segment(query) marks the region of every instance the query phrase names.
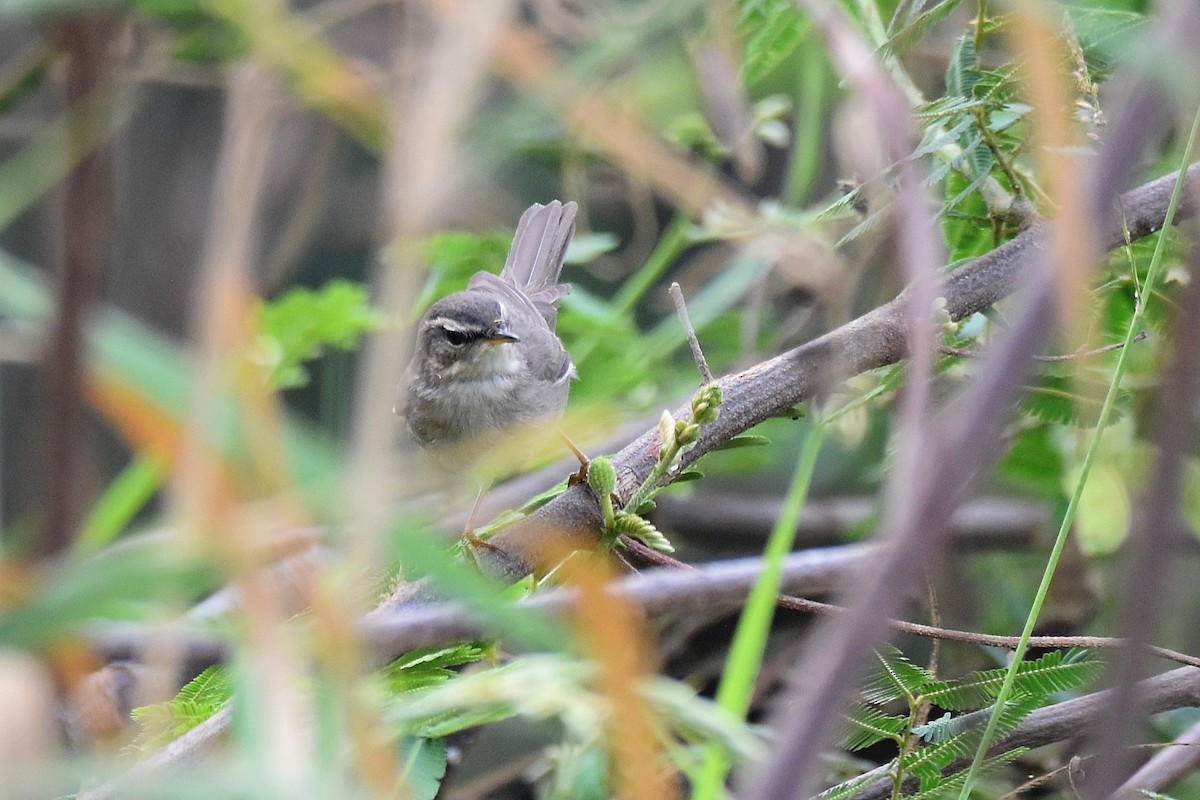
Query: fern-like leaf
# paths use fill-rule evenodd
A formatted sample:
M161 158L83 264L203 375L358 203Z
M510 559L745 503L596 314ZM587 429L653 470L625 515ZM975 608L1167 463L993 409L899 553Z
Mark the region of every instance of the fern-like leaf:
M975 96L974 90L980 76L978 54L975 47L974 40L971 36L964 35L955 42L950 62L947 67L946 78L947 95L951 96L971 98Z
M743 0L739 5L738 28L744 42L743 68L744 80L747 84L753 84L762 79L792 54L811 28L811 21L789 0Z
M1103 665L1081 651L1073 651L1065 655L1057 650L1036 660L1024 662L1019 666L1014 688L1016 692L1027 695L1042 696L1078 688L1099 676ZM978 709L992 702L997 695L1006 675L1006 668L972 673L955 680L929 682L922 691L923 698L943 708L950 710Z
M131 716L139 724L140 728L133 745L145 752L160 748L208 719L223 708L232 698L233 684L230 674L223 666L215 665L206 669L190 681L170 700L132 709Z
M928 789L906 797L906 800L934 800L939 797L944 797L948 794L960 790L966 779L967 773L965 770L952 775L943 777ZM980 774L985 774L1013 762L1027 751L1027 748L1017 748L987 759L982 762Z
M872 707L860 703L854 705L844 717L846 728L840 740L840 747L850 751L858 751L886 739L894 741L898 744L907 733L908 718L901 715L888 715Z
M950 743L957 757L967 757L974 753L982 731L989 721L994 705L974 712L952 716L948 714L916 728L912 731L928 743L938 745ZM1012 730L1033 711L1044 704L1045 696L1019 695L1006 703L999 717L996 730L997 735L1003 735Z
M922 791L928 791L937 785L942 777L941 772L947 766L966 748L960 740L965 737L960 736L951 738L940 744L924 746L908 753L899 760L899 769L906 774L912 774L918 778Z
M1107 384L1091 380L1081 392L1070 377L1055 375L1042 375L1034 385L1026 387L1018 403L1019 410L1023 413L1049 422L1082 427L1093 427L1098 420ZM1128 407L1131 396L1128 391L1120 390L1109 421L1110 425L1119 420Z
M879 705L903 698L911 700L921 694L923 687L932 680L932 675L926 670L912 663L898 650L891 648L885 651L875 653L881 668L863 690L862 697L866 702Z
M389 664L380 673L388 692L399 693L416 690L437 684L449 679L455 674L452 668L481 660L489 656L491 649L475 643L467 643L444 648L424 648L407 653Z
M879 53L885 57L898 55L903 53L923 37L927 32L944 19L960 4L962 0L944 0L920 14L908 24L895 33L892 37L879 48Z
M811 800L848 800L856 795L862 789L872 783L887 777L880 771L872 770L831 787L814 796Z

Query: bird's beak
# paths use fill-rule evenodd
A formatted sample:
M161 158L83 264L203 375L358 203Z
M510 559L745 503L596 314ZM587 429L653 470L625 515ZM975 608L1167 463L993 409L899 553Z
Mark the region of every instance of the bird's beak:
M485 341L489 344L513 343L520 341L520 337L515 334L506 324L502 324L497 327Z

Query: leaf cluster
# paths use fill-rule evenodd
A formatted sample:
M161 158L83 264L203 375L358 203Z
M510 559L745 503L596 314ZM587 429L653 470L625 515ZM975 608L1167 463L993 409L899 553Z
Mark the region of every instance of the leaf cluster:
M957 787L962 776L943 772L953 762L973 755L1005 678L1006 669L980 670L955 679L938 679L928 670L913 663L896 649L877 653L877 669L846 716L840 745L848 750L858 751L885 741L894 743L899 752L883 769L898 787L909 774L919 779L920 790L916 797L932 797ZM1013 692L1000 715L998 729L1001 734L1014 728L1031 712L1047 704L1055 694L1077 690L1098 678L1103 665L1085 650L1055 651L1019 666ZM824 800L848 797L863 785L858 778L828 789L820 797ZM921 708L940 708L945 714L934 720L917 725ZM1020 751L1011 751L988 761L987 768L996 768L1020 755ZM896 714L888 709L898 704L906 710Z

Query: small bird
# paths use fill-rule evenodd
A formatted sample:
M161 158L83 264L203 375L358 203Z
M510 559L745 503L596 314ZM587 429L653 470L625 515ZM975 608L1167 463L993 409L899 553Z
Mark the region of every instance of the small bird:
M522 457L537 446L565 409L575 368L555 329L558 306L571 287L558 282L566 249L573 235L577 204L554 201L546 205L534 204L520 218L505 265L499 275L479 271L470 279L467 289L442 298L430 307L418 324L414 354L406 372L404 400L397 411L405 417L410 436L443 465L457 470L477 467L481 461L499 464L511 463L510 449Z

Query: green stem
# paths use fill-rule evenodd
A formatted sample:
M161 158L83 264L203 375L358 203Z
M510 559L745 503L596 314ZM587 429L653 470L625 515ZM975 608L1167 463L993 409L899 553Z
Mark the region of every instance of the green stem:
M828 84L828 69L825 58L825 51L819 38L810 35L800 49L800 64L798 74L798 101L792 153L785 193L787 200L794 205L801 205L808 196L822 161L822 151L824 135L820 122Z
M799 455L783 507L769 538L763 556L764 569L751 591L737 626L726 665L716 695L716 703L742 720L747 714L756 677L759 671L782 580L782 563L787 554L791 551L800 514L806 498L826 430L822 423L816 422L810 430ZM693 790L692 800L714 800L731 766L722 752L711 747L706 754Z
M896 768L893 774L893 783L891 800L901 800L904 779L906 775L904 769L904 761L914 744L913 739L915 734L911 733L916 726L921 702L920 698L907 697L910 713L907 727L905 732L898 743L898 754L896 758Z
M1145 311L1145 301L1150 295L1159 273L1168 230L1172 226L1185 182L1200 124L1200 109L1198 109L1185 147L1180 170L1150 265L1141 301L1135 305L1134 313L1130 321L1123 347L1119 350L1114 372L1096 425L1083 460L1082 466L1029 614L982 738L977 748L958 799L967 800L995 734L1001 713L1011 695L1018 668L1028 647L1028 642L1039 616L1074 519L1100 440L1109 418L1119 389L1133 341L1141 326Z
M640 485L633 496L624 507L629 513L638 514L640 508L650 501L657 492L661 483L668 475L677 458L678 452L678 445L673 445L669 452L660 456L647 479Z
M975 107L971 111L985 144L991 152L1001 170L1009 180L1014 194L1020 196L1023 192L1022 184L1015 170L1004 153L1002 148L992 132L988 127L988 121L983 108Z
M980 51L983 41L983 31L986 20L987 12L987 0L979 0L977 17L975 25L974 42L976 53Z

